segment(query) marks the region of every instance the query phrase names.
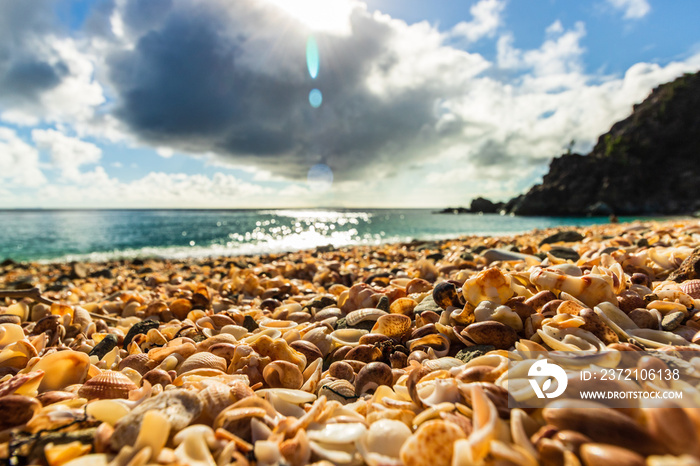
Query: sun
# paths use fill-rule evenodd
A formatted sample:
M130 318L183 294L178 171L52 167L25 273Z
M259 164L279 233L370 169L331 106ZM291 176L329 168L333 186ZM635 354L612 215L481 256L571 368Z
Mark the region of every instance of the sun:
M350 24L349 20L351 12L358 4L352 0L268 0L268 2L273 4L284 11L292 17L314 32L322 32L338 34L346 34L350 32Z

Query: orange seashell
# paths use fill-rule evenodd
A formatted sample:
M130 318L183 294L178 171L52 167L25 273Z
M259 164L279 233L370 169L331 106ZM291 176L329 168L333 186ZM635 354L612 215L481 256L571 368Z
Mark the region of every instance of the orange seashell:
M189 300L180 298L182 299L177 299L170 304L170 309L173 314L180 320L184 320L192 308L192 304Z
M78 391L79 396L89 399L102 399L127 398L130 391L138 388L127 376L119 372L113 371L105 371L86 381Z

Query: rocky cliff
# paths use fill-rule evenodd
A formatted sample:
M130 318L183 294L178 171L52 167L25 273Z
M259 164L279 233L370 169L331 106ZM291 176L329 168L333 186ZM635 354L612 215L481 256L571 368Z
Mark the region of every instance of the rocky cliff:
M680 214L694 212L700 209L700 73L684 75L674 81L655 88L647 99L635 106L631 116L613 125L609 132L601 136L589 155L566 154L554 159L542 183L531 188L527 193L509 201L505 209L518 215L545 215L549 216L598 215Z

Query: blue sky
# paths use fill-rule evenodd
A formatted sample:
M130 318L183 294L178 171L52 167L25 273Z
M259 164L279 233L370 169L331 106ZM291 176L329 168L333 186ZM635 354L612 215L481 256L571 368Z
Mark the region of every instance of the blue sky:
M546 172L549 161L574 141L574 150L586 154L601 133L631 112L632 105L644 99L653 87L700 68L700 34L695 22L700 15L700 1L596 0L590 2L503 0L453 1L390 0L267 0L227 2L223 0L39 0L0 4L0 208L49 207L219 207L223 208L340 206L357 207L435 207L466 204L479 194L503 201L526 190ZM310 36L317 43L319 76L310 77L306 54ZM323 99L310 104L310 91Z

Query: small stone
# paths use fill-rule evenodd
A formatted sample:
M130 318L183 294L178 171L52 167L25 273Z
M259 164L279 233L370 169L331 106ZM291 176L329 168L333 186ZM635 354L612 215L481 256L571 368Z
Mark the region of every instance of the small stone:
M570 230L561 231L547 237L542 240L539 245L541 246L545 244L561 242L576 242L585 239L583 235L576 231Z
M483 251L481 255L487 262L489 264L495 261L527 261L527 259L533 259L539 261L539 258L531 255L525 254L504 249L488 249Z
M258 328L258 324L257 323L252 316L248 315L246 315L243 322L242 326L245 328L250 332L252 332Z
M685 317L684 313L680 311L672 312L665 315L662 320L662 330L667 331L672 331L680 326Z
M465 363L467 363L473 359L496 349L494 345L475 345L461 350L455 355L456 358L461 360Z
M123 348L126 349L136 335L141 334L145 334L151 329L156 329L159 327L159 323L155 321L151 320L147 320L136 323L129 330L124 338L123 344Z
M576 261L581 257L574 249L566 247L552 247L549 253L556 257L568 260Z
M110 351L117 345L117 336L113 334L108 334L90 351L89 356L93 356L94 355L101 359Z
M414 309L414 314L418 315L426 311L432 311L440 314L443 310L435 301L432 294L428 294Z

